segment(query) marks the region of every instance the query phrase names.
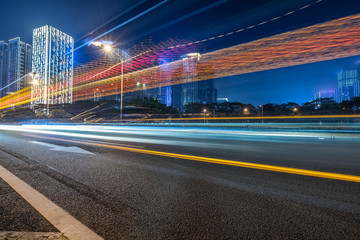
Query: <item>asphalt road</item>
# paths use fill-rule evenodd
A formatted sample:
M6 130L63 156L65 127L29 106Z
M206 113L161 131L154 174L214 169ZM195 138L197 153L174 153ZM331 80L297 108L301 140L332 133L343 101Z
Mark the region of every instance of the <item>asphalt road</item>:
M222 128L156 127L126 126L122 127L76 126L18 127L0 126L0 164L67 211L73 216L105 239L360 239L360 183L354 182L242 167L184 159L176 157L160 156L162 152L301 169L360 176L360 133L341 131L293 131L289 130L271 131L253 129L248 131ZM12 208L10 203L2 207Z

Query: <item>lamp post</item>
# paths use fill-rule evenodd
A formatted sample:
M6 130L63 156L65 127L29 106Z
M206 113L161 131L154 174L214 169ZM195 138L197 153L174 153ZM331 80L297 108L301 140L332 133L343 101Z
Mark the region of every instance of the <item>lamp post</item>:
M203 114L204 122L205 124L205 114L206 116L207 109L203 109Z
M263 106L262 105L258 106L261 108L261 112L262 120L262 124L264 122L263 115Z
M299 108L294 107L293 110L293 114L295 115L297 113L298 109Z
M244 110L244 115L247 115L248 111L248 108L244 108L243 112Z
M118 53L113 51L113 48L111 44L104 44L101 42L94 42L91 44L98 47L102 47L105 52L110 53L116 54L119 58L121 62L121 74L120 99L120 122L122 122L123 104L123 83L124 67L123 65L124 61L123 56L122 56Z
M120 122L122 122L123 108L123 80L124 70L123 66L124 60L122 56L118 53L113 51L113 49L111 45L109 44L105 44L103 47L104 51L108 53L112 53L116 54L119 58L121 62L121 78L120 95Z

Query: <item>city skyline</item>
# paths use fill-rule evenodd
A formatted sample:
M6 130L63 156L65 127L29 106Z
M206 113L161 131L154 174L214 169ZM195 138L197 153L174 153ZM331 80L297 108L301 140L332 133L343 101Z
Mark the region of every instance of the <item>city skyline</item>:
M262 104L270 102L277 103L291 101L300 103L310 101L315 92L322 90L335 90L336 72L350 68L352 64L350 58L345 58L319 63L315 63L275 70L269 70L253 73L215 79L215 87L218 91L218 96L228 98L233 101L247 102L256 105ZM328 20L331 12L335 11L335 5L330 1L326 3L310 1L306 1L313 5L304 13L311 13L320 7L319 5L324 4L330 13L320 15L313 21L323 21ZM257 26L256 30L248 30L242 35L245 42L257 36L262 28ZM87 55L90 50L85 47L74 53L74 61L80 61ZM114 44L122 46L126 46L122 40L120 42L114 31L108 38L113 40ZM342 15L351 13L351 8L344 7L344 9L339 9L337 17ZM280 29L284 26L275 30L273 25L264 32L259 34L268 35L273 31L285 31ZM259 1L260 10L266 10L271 5L263 1ZM281 1L276 1L285 7L299 9L300 5L287 5ZM79 36L83 33L76 33L77 45L85 43ZM293 29L300 26L295 24L285 27L286 30ZM218 40L219 45L226 46L229 42ZM251 9L252 5L248 2L243 9ZM215 48L211 42L204 49L209 49ZM47 20L52 22L51 18L37 18L42 21ZM287 22L280 19L279 24L285 26ZM289 17L297 21L297 15ZM260 19L254 18L248 24L252 21L256 22ZM218 7L226 7L227 2L224 6L220 3ZM348 1L355 6L357 2ZM244 12L241 16L249 18ZM290 85L286 79L292 79ZM183 30L178 33L182 33L189 32ZM156 38L161 40L160 34ZM282 11L280 7L273 14L277 11ZM18 37L25 34L19 33ZM137 44L134 40L131 44ZM232 23L235 27L236 21ZM209 9L209 13L214 10ZM196 20L198 15L194 15ZM0 36L5 33L0 32ZM358 60L354 58L354 63ZM195 37L203 36L200 34ZM269 81L273 83L270 86ZM65 25L65 29L69 27ZM316 76L308 76L312 74ZM273 85L273 89L269 88Z

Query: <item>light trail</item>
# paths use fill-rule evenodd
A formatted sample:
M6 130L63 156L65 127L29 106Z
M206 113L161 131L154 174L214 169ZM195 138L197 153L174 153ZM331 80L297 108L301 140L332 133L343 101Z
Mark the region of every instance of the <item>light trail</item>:
M285 173L298 175L315 177L322 178L345 181L360 183L360 176L328 172L312 170L295 168L263 164L246 162L230 160L189 155L158 151L149 150L130 147L92 142L72 140L49 137L33 135L28 136L39 138L52 140L64 142L68 142L99 147L115 149L125 151L158 156L172 158L189 160L193 161L232 166L262 170L268 171Z
M216 51L203 54L199 62L190 70L185 70L183 61L181 60L161 65L124 73L124 93L138 91L138 82L145 84L147 89L185 83L191 81L200 81L250 73L323 61L360 55L360 14L358 14L323 23L246 43L223 49ZM74 101L90 99L94 98L94 92L99 91L99 97L119 94L119 85L121 78L114 69L115 76L103 78L96 81L88 82L85 80L74 87ZM7 99L0 99L0 108L10 107L13 104L25 103L28 102L25 96L30 96L22 92ZM196 77L192 76L196 71ZM51 94L57 94L56 91Z
M139 6L148 1L149 0L142 0L138 2L124 11L118 14L114 17L113 17L107 21L90 32L83 36L74 42L77 42L87 37L88 37L93 34L97 31L101 29L103 27L117 19L122 16Z
M193 81L199 81L256 72L317 62L353 56L360 54L360 14L343 18L285 33L239 45L204 54L196 67L197 77L188 78L186 71L183 70L183 61L177 61L159 66L124 74L124 92L130 92L140 90L135 86L139 80L144 83L146 83L147 89L187 82L191 79ZM120 76L115 76L80 87L78 94L79 100L91 98L91 91L96 87L104 86L104 92L103 96L118 94L109 84L117 85L120 80ZM88 87L89 92L85 91Z
M346 115L318 115L296 116L265 116L237 117L211 117L183 118L170 118L148 119L144 118L142 119L138 119L139 122L150 121L170 121L168 120L175 121L204 121L204 119L209 121L220 120L248 120L277 119L320 119L351 118L360 118L360 114L354 114L350 115L348 114Z
M250 26L246 28L239 29L235 31L213 37L184 44L180 44L172 46L169 46L165 49L171 49L183 47L205 42L216 39L231 35L235 33L241 32L245 30L253 28L257 26L260 26L278 19L285 17L298 11L300 11L313 5L321 2L324 0L318 0L316 1L286 13L282 15L278 16L266 21L264 21L255 25ZM89 44L99 38L119 28L140 17L150 12L159 7L169 0L164 0L164 1L152 7L130 19L120 24L112 29L101 35L97 37L78 47L68 54L69 54ZM112 21L147 1L148 0L142 0L136 4L108 21L107 23ZM22 77L2 88L0 90L1 91L14 84L24 78L30 75L32 73L28 73ZM188 17L198 13L206 10L214 6L211 5L204 8L196 11L190 14L186 15ZM146 51L141 53L136 56L126 61L132 60L134 58L139 57L148 53L152 52L154 51ZM116 64L103 71L105 72L111 70L120 64ZM84 38L95 31L105 24L102 25L80 39ZM30 103L27 101L23 101L22 104ZM223 3L222 1L218 1L219 4ZM218 5L217 2L213 4ZM15 104L18 105L20 104Z
M146 10L135 16L120 24L104 33L89 41L84 44L83 44L78 47L67 53L66 54L66 55L71 54L81 48L90 44L94 41L104 36L121 27L126 25L127 24L156 9L164 4L170 0L165 0L161 2ZM28 73L22 77L14 81L0 89L0 91L1 91L16 83L26 77L31 75L33 73L29 72L31 73ZM134 5L134 6L115 17L116 18L124 14L138 6L147 0L143 1L142 1ZM100 27L97 28L101 28L101 25ZM110 19L113 20L115 19ZM36 72L38 69L35 71Z
M90 41L87 42L81 45L74 49L74 51L75 51L87 45L108 34L119 28L124 26L133 21L139 18L144 15L145 15L158 8L169 1L170 0L163 0L163 1L144 11L129 19L116 26L102 34L99 35Z
M269 23L275 20L277 20L281 18L302 10L311 6L319 3L323 1L322 0L318 0L310 4L308 4L299 8L278 16L266 21L264 21L256 25L254 25L231 32L230 32L216 36L205 39L200 40L183 44L178 44L170 46L164 46L163 49L177 49L191 46L196 45L201 44L208 41L213 40L234 34L234 33L238 33L243 31L249 29ZM125 68L127 63L129 63L129 61L133 61L142 56L159 51L164 51L160 49L150 49L152 50L145 51L130 58L125 60ZM116 67L119 67L120 63L118 63L106 69L100 73L96 74L96 76L101 74L116 69ZM216 5L224 3L220 1L213 4L215 4L214 6L210 5L202 9L196 11L190 14L190 15L199 13L197 12L199 11L203 11L215 6ZM91 76L93 77L87 79L87 81L95 77L95 76ZM187 50L189 51L187 52L182 53L185 54L192 51ZM120 69L118 69L117 73L119 74Z

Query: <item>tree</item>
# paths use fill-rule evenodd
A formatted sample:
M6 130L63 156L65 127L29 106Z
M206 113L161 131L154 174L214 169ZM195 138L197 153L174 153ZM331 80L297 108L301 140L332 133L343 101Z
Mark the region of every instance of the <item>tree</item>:
M35 118L35 113L32 109L25 107L14 107L16 108L6 110L2 112L1 116L2 120L7 121L21 121L29 119Z
M44 113L39 112L41 113L36 113L36 117L35 115L36 119L45 119L49 117Z
M66 110L60 109L55 109L50 111L49 118L56 119L69 118L72 116L68 113L64 111Z
M146 98L140 99L142 98L138 98L130 101L127 105L128 106L135 106L139 108L143 108L141 110L142 113L146 112L147 113L154 113L158 114L173 113L177 113L177 111L176 109L171 107L167 107L166 104L164 104L157 100L152 98Z

